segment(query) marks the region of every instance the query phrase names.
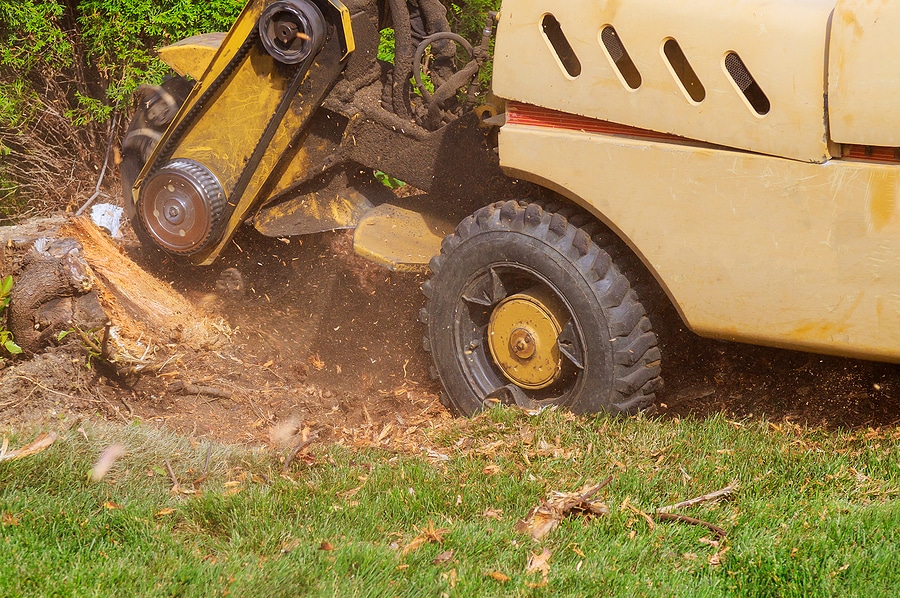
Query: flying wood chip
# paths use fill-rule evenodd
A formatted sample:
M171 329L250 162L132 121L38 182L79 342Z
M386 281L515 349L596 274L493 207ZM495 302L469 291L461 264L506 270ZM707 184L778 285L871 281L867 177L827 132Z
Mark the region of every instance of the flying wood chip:
M36 437L34 441L18 450L8 451L5 450L8 443L4 437L3 450L0 450L0 461L15 460L39 453L48 448L54 443L58 435L54 432L47 434L42 432Z

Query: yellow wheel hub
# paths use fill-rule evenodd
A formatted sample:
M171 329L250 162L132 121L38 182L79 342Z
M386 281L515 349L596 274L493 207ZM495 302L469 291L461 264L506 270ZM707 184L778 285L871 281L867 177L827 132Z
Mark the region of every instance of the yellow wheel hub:
M536 390L548 387L559 378L563 361L556 343L567 313L560 300L548 290L539 287L505 298L493 311L488 328L488 344L494 360L508 380L525 389Z

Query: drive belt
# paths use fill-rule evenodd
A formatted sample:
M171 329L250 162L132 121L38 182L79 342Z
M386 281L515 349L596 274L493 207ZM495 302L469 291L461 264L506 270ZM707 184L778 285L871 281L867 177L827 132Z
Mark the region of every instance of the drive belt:
M226 222L248 186L290 106L318 53L311 54L297 65L285 90L273 114L256 144L235 185L228 194L228 207L221 222ZM234 56L178 123L165 142L149 171L145 180L170 160L176 148L187 132L200 116L209 101L220 88L225 85L237 69L246 59L250 51L259 38L258 28L254 27Z

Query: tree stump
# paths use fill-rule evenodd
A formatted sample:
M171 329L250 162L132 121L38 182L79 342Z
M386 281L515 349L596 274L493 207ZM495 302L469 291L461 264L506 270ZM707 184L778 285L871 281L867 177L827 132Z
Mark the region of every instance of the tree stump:
M8 318L8 329L12 332L16 342L27 355L31 355L56 342L65 333L79 331L89 334L108 325L108 318L99 301L90 267L86 261L80 243L70 238L53 239L42 237L35 240L22 260L10 298Z
M138 373L180 345L206 350L227 341L228 327L220 318L212 318L189 302L170 286L143 269L125 255L124 250L86 218L54 217L32 220L14 227L0 227L0 277L10 274L14 277L7 326L28 357L56 343L63 332L71 330L74 338L107 339L98 331L109 326L109 354L103 357Z

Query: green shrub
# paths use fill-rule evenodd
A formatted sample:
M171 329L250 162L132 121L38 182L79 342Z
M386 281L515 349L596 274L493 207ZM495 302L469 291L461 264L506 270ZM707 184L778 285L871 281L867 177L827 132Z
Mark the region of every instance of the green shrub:
M93 178L105 153L108 121L113 113L129 111L132 94L140 84L160 82L167 69L154 55L155 48L201 32L227 30L243 6L245 0L0 0L0 157L0 219L7 220L10 212L25 209L30 213L61 208L73 202L72 193L83 186L79 182ZM128 119L119 119L120 129Z
M156 47L169 44L195 34L214 31L227 31L244 5L244 0L82 0L78 4L78 21L85 44L86 57L106 84L106 101L113 105L126 105L138 84L159 82L168 68L155 57L153 51Z

